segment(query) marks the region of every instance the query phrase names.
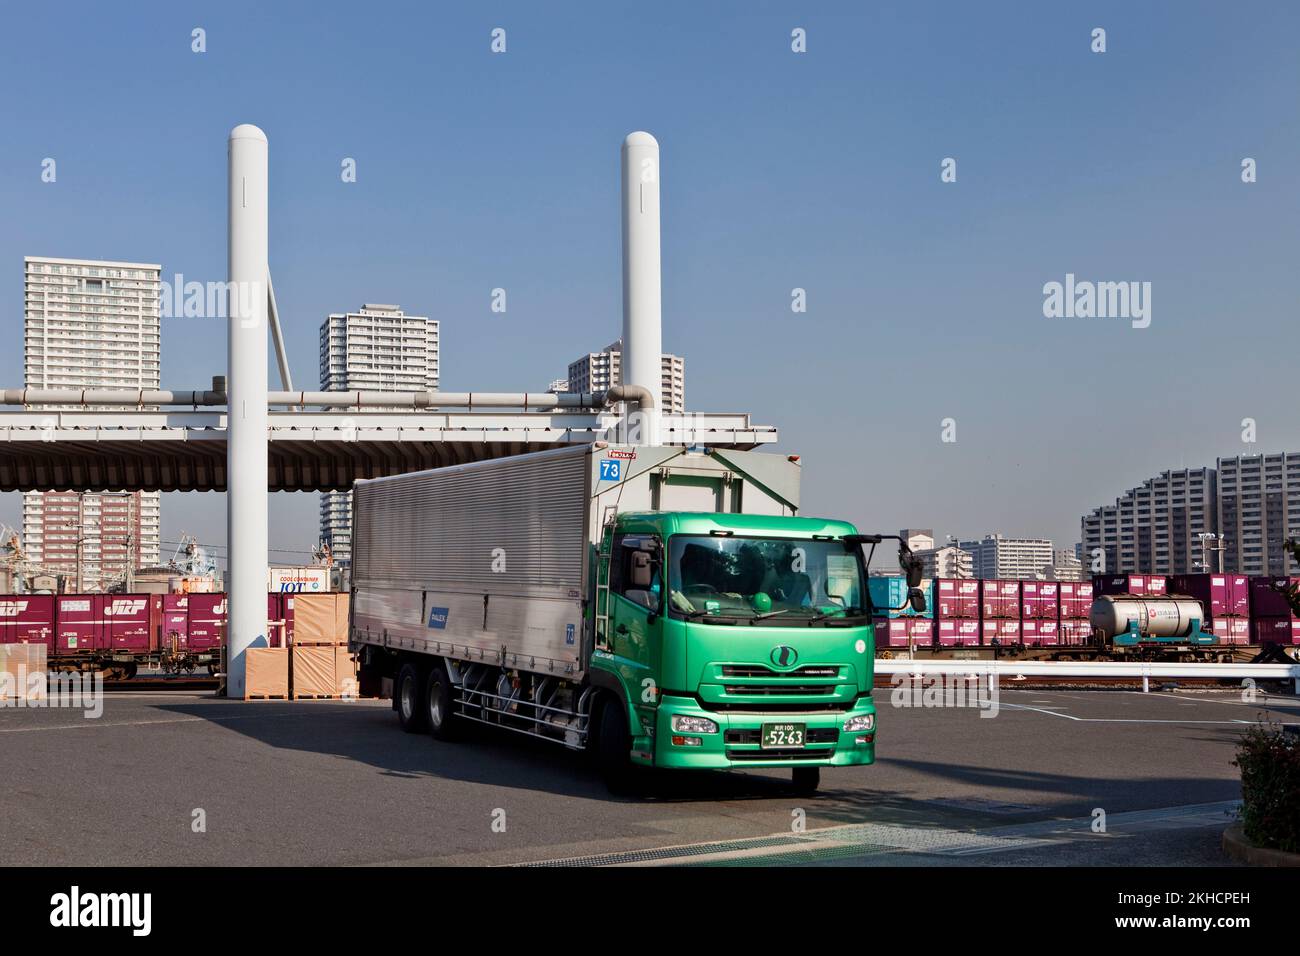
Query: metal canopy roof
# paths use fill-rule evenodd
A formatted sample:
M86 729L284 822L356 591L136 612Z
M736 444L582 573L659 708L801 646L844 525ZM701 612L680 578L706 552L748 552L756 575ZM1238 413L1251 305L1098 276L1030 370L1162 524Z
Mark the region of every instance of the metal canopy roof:
M351 488L352 481L599 440L621 441L618 430L624 419L613 411L398 413L351 409L347 412L273 411L269 413L268 489L276 491L325 491ZM0 411L0 491L80 490L226 491L227 450L225 410L137 411L59 411L32 408ZM746 449L777 441L775 427L752 425L747 414L693 413L661 416L661 444Z

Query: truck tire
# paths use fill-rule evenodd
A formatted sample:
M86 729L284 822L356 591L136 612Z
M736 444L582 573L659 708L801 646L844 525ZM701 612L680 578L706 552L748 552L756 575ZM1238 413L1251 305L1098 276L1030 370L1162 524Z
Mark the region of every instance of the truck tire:
M460 738L462 727L454 718L454 691L445 664L440 660L434 664L427 678L425 693L423 699L425 707L425 720L431 735L438 741L451 741Z
M630 749L631 743L625 709L621 701L609 695L601 708L597 744L597 757L602 776L608 789L614 794L626 794L632 792L634 768L630 759Z
M818 790L820 782L820 767L814 766L810 767L796 767L792 769L792 787L797 794L804 795L814 794Z
M408 662L402 665L398 673L394 691L395 702L401 728L405 733L423 733L427 726L427 711L424 705L424 674L415 664Z

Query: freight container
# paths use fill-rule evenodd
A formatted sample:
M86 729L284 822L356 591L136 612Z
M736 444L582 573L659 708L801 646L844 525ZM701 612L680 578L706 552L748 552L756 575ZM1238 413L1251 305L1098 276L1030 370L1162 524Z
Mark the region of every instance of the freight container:
M103 649L118 654L144 655L157 649L159 632L162 619L163 595L133 594L109 594L94 596L102 609L104 624L103 637L106 643Z
M53 595L22 594L0 596L0 644L21 643L40 644L46 646L47 651L53 651L55 642L55 599Z
M1300 645L1300 620L1290 617L1264 617L1251 620L1251 635L1255 644L1273 643L1288 646Z
M1210 573L1174 575L1169 583L1171 593L1191 596L1200 601L1208 619L1213 620L1226 617L1247 617L1251 616L1249 579L1245 575Z
M268 593L325 593L330 591L330 569L326 567L312 567L276 567L268 568Z
M930 647L934 641L933 621L917 617L892 619L880 617L875 619L876 631L879 641L881 636L885 638L883 643L891 647Z
M796 458L745 451L594 443L357 482L353 486L351 647L361 655L361 687L390 684L400 727L450 740L472 723L484 723L593 753L614 790L636 789L632 766L672 769L786 768L800 792L816 790L821 766L870 765L875 755L874 635L866 570L869 554L890 535L860 534L850 523L797 515L800 468ZM920 585L919 562L902 543L899 563ZM303 625L304 604L297 604L295 640Z
M1060 582L1059 587L1060 608L1059 619L1086 620L1089 616L1092 602L1094 598L1094 588L1091 582Z
M1252 633L1251 628L1251 619L1243 617L1231 617L1221 619L1228 624L1227 638L1226 642L1234 644L1251 644Z
M1091 624L1089 618L1063 618L1058 624L1058 645L1079 645L1091 643Z
M981 618L987 620L1005 618L1019 620L1021 615L1021 584L1020 580L1004 579L988 579L981 581ZM985 630L986 638L989 631Z
M194 654L205 654L210 655L218 651L224 641L226 621L226 597L224 593L189 593L187 628L187 649Z
M1059 628L1059 622L1055 620L1043 620L1034 622L1037 626L1037 632L1038 646L1052 646L1058 644L1060 639Z
M102 595L79 594L56 597L56 647L54 653L58 655L91 655L97 650L108 650L103 614Z
M163 594L163 618L160 639L161 646L168 650L182 651L188 648L188 604L189 596L185 594Z
M981 625L978 618L956 618L937 621L938 631L938 643L942 646L976 646L980 645Z
M1300 585L1300 577L1270 576L1261 576L1249 578L1250 611L1251 617L1270 618L1290 617L1294 616L1290 603L1281 589Z
M1161 575L1131 574L1099 575L1093 578L1094 596L1126 594L1139 595L1161 595L1168 592L1168 582L1166 577Z
M942 578L936 580L934 586L934 618L939 619L978 619L980 615L980 581L976 579L954 579Z
M1022 620L1058 620L1060 615L1060 597L1058 582L1038 581L1022 581L1021 588Z
M868 578L868 588L874 610L880 616L890 618L902 618L909 617L932 618L934 613L934 582L928 578L922 581L921 588L926 598L926 609L921 612L914 611L908 604L909 589L905 578L897 575L874 575Z
M1013 618L986 618L981 622L982 636L982 642L985 646L995 644L1003 646L1019 644L1021 636L1021 620Z

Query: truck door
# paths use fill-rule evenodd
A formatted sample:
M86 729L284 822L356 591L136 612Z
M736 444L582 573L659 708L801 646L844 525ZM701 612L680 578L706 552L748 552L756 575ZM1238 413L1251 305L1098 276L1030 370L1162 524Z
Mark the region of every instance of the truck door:
M610 596L611 606L611 651L635 705L653 710L658 700L658 683L662 645L657 638L662 612L662 549L657 539L645 534L615 535L611 564Z

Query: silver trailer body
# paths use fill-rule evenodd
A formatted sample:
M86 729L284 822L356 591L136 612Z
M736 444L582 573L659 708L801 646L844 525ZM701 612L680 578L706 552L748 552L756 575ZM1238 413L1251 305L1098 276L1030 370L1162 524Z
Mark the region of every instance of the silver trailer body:
M733 450L693 452L680 447L595 443L357 482L353 491L351 638L352 646L374 645L580 680L585 673L591 642L592 567L605 523L620 512L657 510L792 515L798 512L800 465L784 456Z

